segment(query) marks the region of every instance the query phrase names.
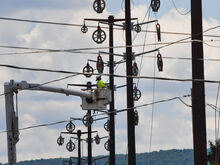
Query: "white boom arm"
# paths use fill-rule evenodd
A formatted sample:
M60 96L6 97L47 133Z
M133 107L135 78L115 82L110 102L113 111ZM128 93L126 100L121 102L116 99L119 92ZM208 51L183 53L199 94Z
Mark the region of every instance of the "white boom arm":
M19 89L20 90L38 90L42 91L58 93L65 94L68 96L71 95L78 96L82 98L82 104L81 106L83 110L101 110L106 109L106 107L111 101L111 93L110 89L97 89L93 91L92 90L86 91L77 91L69 89L60 88L47 86L41 86L40 84L28 83L26 81L16 82L12 79L11 81L4 84L5 93L5 97L6 119L7 132L8 152L8 161L9 165L15 165L16 163L16 144L19 140L18 117L18 113L14 111L14 104L13 99L14 93L17 93Z

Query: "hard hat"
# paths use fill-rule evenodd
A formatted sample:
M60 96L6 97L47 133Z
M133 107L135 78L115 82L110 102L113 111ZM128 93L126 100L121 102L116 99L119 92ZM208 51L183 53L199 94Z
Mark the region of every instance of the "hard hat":
M96 80L100 80L101 78L101 76L96 76Z

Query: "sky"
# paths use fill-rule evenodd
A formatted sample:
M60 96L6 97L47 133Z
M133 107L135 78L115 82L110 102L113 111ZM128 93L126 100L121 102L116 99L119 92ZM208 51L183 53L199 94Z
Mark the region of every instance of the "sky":
M89 27L87 34L81 33L80 26L64 26L0 20L0 64L14 65L22 67L39 68L77 72L81 72L88 60L96 60L100 47L108 47L108 30L103 28L107 35L106 41L99 45L92 40L92 34L97 29ZM174 100L148 106L137 108L139 115L139 124L135 128L137 153L173 149L193 149L192 130L192 120L191 109L179 100ZM124 18L124 0L114 0L106 2L106 7L102 14L97 14L92 7L93 1L89 0L15 0L1 0L0 17L4 17L66 23L82 25L84 18L107 18L110 14L117 18ZM87 113L80 108L81 101L80 97L35 91L19 91L18 96L19 128L60 121L68 120L72 117L81 118ZM65 131L66 123L62 124L20 131L20 140L17 144L17 160L20 161L45 158L51 158L77 156L77 151L68 152L64 146L58 146L56 142L61 131ZM148 10L151 1L133 0L131 4L131 11L132 17L137 18L139 23L157 19L160 24L162 32L191 33L190 5L190 1L170 0L163 0L157 13ZM136 58L141 76L152 76L185 79L191 79L191 43L188 39L186 43L177 43L160 49L164 65L163 72L159 72L155 63L157 52L148 54ZM133 79L142 94L141 99L135 102L136 106L191 94L191 82L181 82L144 79ZM161 33L161 42L158 42L155 34L147 31L155 31L155 23L143 25L141 33L132 32L133 46L133 52L138 53L145 52L162 46L168 42L175 42L189 35L182 35ZM213 37L204 36L204 59L205 73L205 79L219 81L220 77L219 66L219 61L209 59L218 59L220 45L219 38L220 32L218 28L204 33ZM68 76L68 74L27 71L0 67L0 94L4 92L4 83L11 80L20 81L24 80L30 83L43 83ZM115 116L116 154L127 154L127 115L123 111ZM217 8L220 4L219 0L212 0L212 4L207 0L203 0L203 26L204 30L220 25L220 15ZM0 102L0 151L0 163L7 163L7 152L6 133L1 132L6 130L5 111L5 98L1 95ZM1 46L11 46L47 49L68 49L93 48L93 50L76 53L63 52L53 53L29 53L34 50L26 50L5 48ZM215 136L215 111L207 105L206 107L207 140L213 141ZM66 88L69 83L85 83L89 81L95 84L95 75L88 79L81 75L48 84L50 86ZM218 84L206 83L206 104L216 104ZM126 88L118 88L115 93L115 106L117 110L126 108ZM125 46L125 31L115 29L114 34L114 46ZM95 122L92 127L97 131L100 137L108 136L108 132L104 130L103 126L106 120ZM103 139L100 145L93 144L93 155L108 155L103 146L106 140ZM115 67L115 74L126 75L126 65L123 63ZM85 131L88 129L79 121L74 121L76 129ZM115 78L116 86L125 85L127 79L121 78ZM125 48L114 48L114 53L121 54L125 53ZM187 105L191 105L191 97L181 98ZM83 142L83 156L87 156L87 144ZM86 22L87 26L98 26L97 22ZM102 54L104 62L108 62L108 55ZM115 57L115 61L121 61L122 57ZM75 90L80 90L80 87L68 87ZM103 81L108 83L108 77L103 77ZM65 135L65 145L70 137ZM108 67L104 68L104 73L108 73ZM91 66L95 67L95 63L90 62ZM107 25L100 24L101 28Z

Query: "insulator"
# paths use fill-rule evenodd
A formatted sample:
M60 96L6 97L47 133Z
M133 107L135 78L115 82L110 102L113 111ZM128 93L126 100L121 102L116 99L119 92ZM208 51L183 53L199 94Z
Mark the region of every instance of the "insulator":
M140 25L138 24L134 26L134 30L138 33L142 31L140 30L142 30Z
M160 0L151 0L151 7L153 11L153 12L157 12L159 10L160 6Z
M135 110L134 113L134 124L137 126L139 122L139 116L137 110Z
M137 76L138 74L138 67L136 62L134 62L132 68L132 70L133 76Z
M66 130L69 132L73 132L75 129L75 125L71 122L73 121L69 121L69 122L66 126Z
M88 31L88 27L84 24L81 28L81 32L84 33L86 33Z
M92 35L93 41L97 43L98 44L100 44L105 41L106 37L106 33L99 27L101 26L98 26L96 31L94 31Z
M98 13L102 13L105 8L105 1L103 0L95 0L93 4L93 9Z
M110 140L109 139L105 142L104 147L107 151L110 151Z
M83 72L84 76L88 77L87 78L91 77L94 71L94 70L89 64L88 62L87 65L83 68Z
M108 120L104 125L104 129L108 132L110 131L110 121Z
M73 143L71 139L70 139L68 143L66 145L66 149L70 152L72 152L75 148L75 144Z
M58 139L57 138L57 143L59 146L63 145L64 141L64 138L60 135Z
M133 90L133 97L134 101L138 101L141 97L141 91L138 89L137 89L136 85Z
M93 117L89 115L85 115L82 120L83 124L87 127L91 126L93 122Z
M98 134L94 137L94 140L96 144L100 144L101 139L100 138Z
M161 72L163 71L163 63L162 56L159 52L157 55L157 61L158 71Z
M156 27L157 34L158 42L162 41L161 40L161 35L160 24L158 23L157 22Z
M96 66L98 73L103 73L104 67L104 63L101 56L99 55L98 54Z

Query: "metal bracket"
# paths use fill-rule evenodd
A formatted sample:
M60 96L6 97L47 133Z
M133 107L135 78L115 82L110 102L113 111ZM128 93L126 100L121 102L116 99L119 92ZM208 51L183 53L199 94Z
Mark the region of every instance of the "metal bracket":
M135 53L133 51L131 55L132 55L132 60L135 60ZM126 60L127 56L127 54L125 53L123 53L123 59Z

